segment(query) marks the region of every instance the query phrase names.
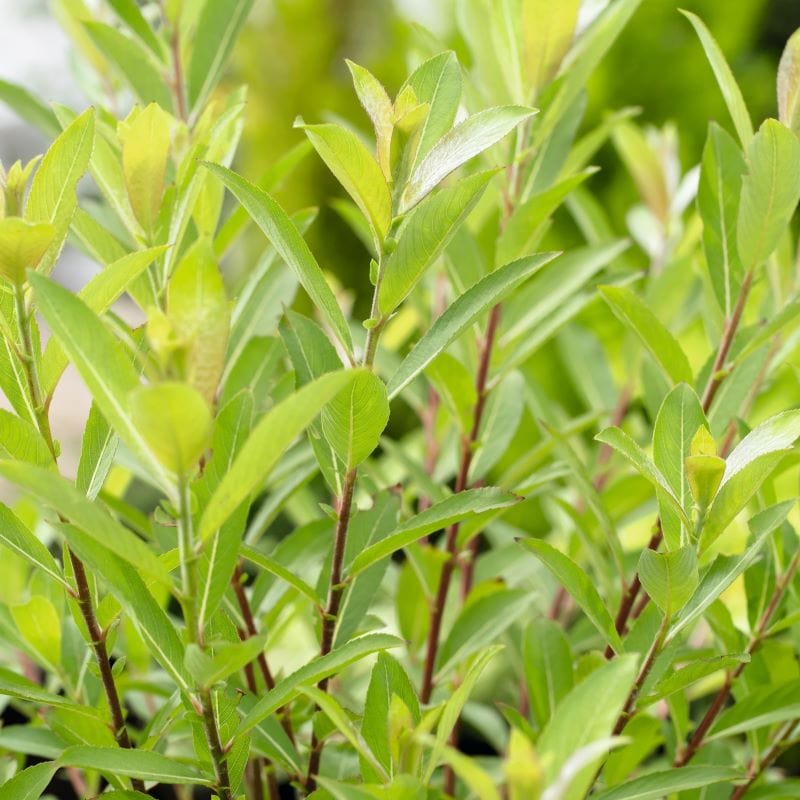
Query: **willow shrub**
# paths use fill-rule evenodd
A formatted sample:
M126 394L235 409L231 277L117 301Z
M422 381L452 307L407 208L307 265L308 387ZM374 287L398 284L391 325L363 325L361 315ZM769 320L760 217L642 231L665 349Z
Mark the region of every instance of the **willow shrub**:
M0 227L0 385L11 409L0 411L0 474L19 499L0 509L4 606L0 609L1 800L33 800L68 785L78 797L357 798L530 798L792 797L800 790L775 764L800 738L796 509L798 257L790 225L800 194L800 43L790 40L778 73L777 117L754 127L735 79L711 33L689 13L731 118L711 125L700 165L682 174L674 129L641 129L628 108L608 115L597 129L582 128L586 82L639 3L616 0L593 17L577 0L460 1L457 15L472 67L434 48L392 96L365 67L347 63L366 115L357 127L298 120L302 141L254 184L230 169L244 122L245 89L224 93L217 84L253 0L147 4L107 0L99 22L79 3L56 3L85 61L84 82L97 103L84 112L45 104L20 87L0 83L1 98L54 139L43 158L4 171ZM313 149L350 196L336 207L362 240L372 300L367 320L348 315L348 294L325 276L303 237L316 211L286 212L271 195ZM76 476L62 474L49 416L54 391L71 363L92 395ZM591 191L592 158L609 139L640 196L622 226ZM100 271L75 295L50 277L67 240L97 262ZM249 260L235 244L246 228L261 232L262 255ZM147 319L134 328L113 312L125 292Z

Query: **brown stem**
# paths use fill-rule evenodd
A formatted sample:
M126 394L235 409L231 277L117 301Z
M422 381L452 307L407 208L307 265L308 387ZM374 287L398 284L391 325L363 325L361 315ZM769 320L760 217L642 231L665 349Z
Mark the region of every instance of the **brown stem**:
M356 480L356 468L346 471L335 534L328 601L322 620L320 655L324 656L331 652L338 615L345 587L343 583L343 568L347 533L351 512L353 496ZM311 793L316 787L316 775L319 769L324 742L319 740L315 731L312 735L309 763L305 786L307 793ZM325 677L318 684L318 688L325 693L328 688L329 678Z
M113 674L106 643L106 634L101 628L96 616L86 573L83 563L72 551L68 550L73 571L78 595L77 602L88 631L92 649L96 659L112 719L113 731L116 741L121 748L133 748L125 722L125 718ZM145 792L144 781L134 777L131 782L135 791Z
M733 684L743 672L747 662L740 662L733 671L727 674L723 685L715 697L706 713L693 734L687 746L677 753L674 763L675 768L685 766L694 756L704 743L706 734L724 707L731 692ZM800 550L794 555L783 576L777 581L769 602L752 634L745 651L748 655L753 653L764 638L771 620L800 563Z
M447 530L445 546L448 558L443 565L431 614L421 688L420 697L423 703L428 703L434 686L433 676L441 629L442 620L448 592L458 557L457 539L459 526L456 522ZM455 494L466 490L474 445L477 440L481 421L487 397L486 386L493 342L500 319L501 307L498 303L491 311L487 325L486 335L481 348L476 383L477 397L470 434L462 439L460 464L454 487ZM469 579L467 583L462 583L462 591L471 585L472 567L464 567L469 570Z
M221 742L212 703L211 690L207 688L203 688L198 691L206 738L214 765L217 781L216 789L219 795L220 800L233 800L230 780L225 751Z
M740 800L765 770L774 763L781 754L793 744L791 735L797 725L798 720L791 720L780 729L772 746L762 759L754 754L748 766L746 782L734 788L730 796L730 800Z

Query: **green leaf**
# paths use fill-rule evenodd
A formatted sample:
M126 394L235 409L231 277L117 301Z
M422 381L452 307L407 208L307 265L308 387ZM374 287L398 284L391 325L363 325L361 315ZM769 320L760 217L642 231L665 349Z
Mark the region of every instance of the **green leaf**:
M206 649L194 644L188 645L185 658L186 667L199 686L210 688L257 659L264 651L266 643L266 634L252 636L241 641L233 642L207 643ZM213 653L209 654L207 648L213 649Z
M667 501L686 527L691 529L691 522L678 499L673 492L667 480L662 473L648 457L642 448L626 433L619 428L609 427L597 434L594 440L607 444L626 458L636 468L639 473L659 490L659 498Z
M769 475L786 454L800 435L800 411L795 410L782 413L770 418L754 429L741 441L726 460L726 466L720 487L703 525L700 541L701 552L716 540L755 494Z
M622 653L623 646L612 619L595 586L587 574L577 563L543 540L530 538L525 538L518 541L536 556L575 600L604 639L618 653Z
M580 0L570 0L560 3L553 3L548 0L523 0L522 9L522 33L524 57L528 82L536 93L552 80L571 44L577 22Z
M321 376L271 408L256 425L233 464L216 489L203 513L199 528L200 541L207 541L214 533L247 497L261 486L284 452L315 418L327 403L361 374L361 370L343 370Z
M456 619L449 633L438 650L436 668L436 675L441 679L475 652L497 640L525 611L530 609L530 594L521 590L498 590L490 593L467 604Z
M707 738L710 741L739 734L800 717L800 680L794 679L776 686L762 686L737 699L736 703L721 714L711 729Z
M11 606L9 610L18 630L37 661L42 664L49 670L56 670L61 661L61 621L57 610L45 595L33 595L23 604Z
M738 252L746 269L753 269L764 263L776 248L796 208L800 194L800 141L795 134L776 120L768 119L761 126L749 145L747 151L748 172L743 179L737 229Z
M473 209L495 172L487 171L466 178L452 185L442 188L419 205L402 227L396 248L385 262L378 292L380 313L385 317L392 313L412 290L425 271L443 251L452 236Z
M368 457L378 444L389 417L389 406L385 383L371 370L358 373L351 382L328 403L321 412L322 429L326 439L350 471Z
M558 778L571 755L585 746L610 736L625 703L636 676L638 657L634 655L623 655L593 671L582 681L575 686L559 705L537 741L537 753L541 756L546 784L551 784ZM582 766L562 796L564 800L577 800L584 797L593 781L599 764L606 755L601 754ZM598 703L598 698L602 698L602 703Z
M0 691L4 695L33 703L40 707L45 706L57 707L61 706L70 707L74 705L72 701L62 696L50 693L34 682L8 669L0 667Z
M735 653L692 661L684 667L676 670L658 682L650 694L638 701L640 707L651 704L683 690L699 680L722 670L727 670L750 661L750 655L746 653Z
M502 106L478 112L454 127L438 141L416 167L401 197L400 211L405 212L414 207L449 174L472 158L500 141L520 123L536 113L534 109L518 106Z
M263 695L259 701L244 717L237 732L240 735L250 730L261 721L283 706L300 692L300 687L314 685L324 678L338 673L351 664L373 653L402 645L402 640L386 634L367 634L355 639L323 656L317 657L282 680L270 691Z
M390 226L392 214L392 202L386 179L378 163L358 137L349 130L334 124L300 125L321 158L358 206L369 222L373 235L376 250L379 251Z
M165 468L178 476L185 476L197 470L198 460L210 443L212 428L212 415L207 403L197 390L186 384L175 382L165 382L159 384L137 387L129 399L131 417L154 456Z
M492 488L481 488L463 491L437 503L416 515L401 525L385 538L368 547L357 555L351 565L349 574L351 578L363 571L373 564L426 535L472 516L514 505L519 499L515 495Z
M675 497L688 517L691 512L691 500L687 476L686 460L690 453L692 440L699 428L707 424L699 399L693 390L685 384L679 384L665 398L659 410L653 429L653 462L663 475ZM659 506L662 528L668 549L677 549L683 541L681 521L669 501L662 499L659 492Z
M169 578L166 569L145 543L113 518L98 504L93 503L63 477L49 470L21 462L0 461L0 475L31 494L40 502L51 507L82 529L93 539L144 573L157 579L169 586Z
M557 257L558 253L541 253L519 259L503 266L481 279L449 305L427 332L415 345L399 366L389 382L388 389L390 400L396 396L443 351L473 324L475 320L486 310L504 299L526 280Z
M532 621L525 631L522 646L523 669L533 716L540 728L544 727L565 695L570 691L573 685L573 661L569 643L560 626L547 618L540 618Z
M697 557L693 546L685 546L671 552L660 553L650 549L643 550L638 565L638 573L643 588L659 608L670 618L685 605L693 594L699 583Z
M708 135L703 153L697 197L697 206L703 221L703 245L706 261L715 295L726 316L730 316L736 301L744 272L738 249L736 236L742 178L746 170L746 164L741 151L731 136L723 129L713 122L709 126Z
M4 505L0 503L0 542L13 552L27 561L37 569L48 575L59 583L65 588L71 588L63 576L59 566L45 545Z
M57 769L57 765L51 762L43 762L27 768L17 774L0 786L0 800L39 800L51 781Z
M679 9L682 14L687 17L696 31L715 76L742 145L747 148L753 136L752 122L740 89L718 44L702 20L696 15L688 11Z
M205 164L208 168L226 185L269 239L279 254L296 275L316 306L325 316L348 353L352 353L352 341L349 329L337 301L310 250L292 221L270 195L221 165Z
M161 208L164 190L171 135L171 118L155 103L151 103L141 110L136 107L126 120L119 123L118 134L122 148L122 167L128 195L134 214L146 233L151 236Z
M4 409L0 409L0 458L24 461L41 466L50 466L53 462L53 457L46 442L35 426L23 418L19 417Z
M25 282L27 269L37 267L42 261L56 234L55 227L48 222L33 224L16 217L7 217L0 220L0 275L10 283L19 286Z
M152 102L171 112L173 108L172 97L158 62L150 51L142 44L110 26L99 22L84 22L83 26L91 40L109 61L116 66L120 74L141 102L148 104Z
M196 112L206 103L211 93L219 82L235 42L246 20L253 5L253 0L212 0L204 3L191 41L190 58L187 73L187 87L189 104L192 110Z
M307 597L310 601L320 608L324 604L324 600L312 587L274 559L250 546L242 545L240 551L243 558L285 582Z
M773 506L750 519L750 526L755 538L741 554L730 556L718 556L702 577L700 583L689 602L685 605L674 621L667 637L667 641L671 640L683 629L700 617L703 613L757 558L766 540L785 519L794 504L793 500Z
M16 84L0 79L0 100L6 104L20 117L35 127L49 138L54 138L60 133L61 128L55 115L48 105L25 88Z
M675 384L682 382L691 384L693 380L692 371L687 358L679 343L657 317L631 289L621 286L602 286L599 290L617 318L635 332L667 377Z
M211 785L212 781L191 765L183 763L174 758L150 751L138 749L106 748L81 746L67 748L57 761L58 765L99 771L110 777L123 776L161 783Z
M103 486L110 470L118 447L118 438L101 414L93 402L84 430L79 464L75 482L76 486L92 500L96 498Z
M127 24L128 28L140 38L153 52L159 58L163 57L163 46L144 16L135 0L107 0L110 6L121 20Z
M429 106L429 110L419 129L415 161L423 158L430 150L451 128L457 113L461 98L462 86L461 68L453 51L446 51L435 56L422 63L408 78L401 88L401 93L407 85L413 89L418 102Z
M787 42L781 57L778 69L777 86L777 91L779 118L782 123L796 134L800 135L800 30L794 32Z
M31 273L30 278L40 312L69 359L74 365L85 382L104 417L161 485L169 485L169 479L160 464L151 456L145 441L130 415L127 403L129 393L139 385L139 376L126 354L100 320L83 302L66 289L42 276Z
M744 777L739 771L726 767L708 765L698 766L688 766L658 771L631 780L627 780L621 785L595 795L596 800L647 800L651 798L661 798L674 793L697 789L719 783L730 783Z
M139 575L139 569L131 569L129 563L115 556L108 542L99 542L73 526L60 526L70 546L98 577L102 578L107 587L134 622L150 653L184 692L189 690L188 674L184 666L184 649L175 627Z
M362 106L372 121L376 138L376 146L378 163L386 180L391 178L390 149L393 125L393 105L383 85L365 68L347 59L345 60L351 73L355 89Z

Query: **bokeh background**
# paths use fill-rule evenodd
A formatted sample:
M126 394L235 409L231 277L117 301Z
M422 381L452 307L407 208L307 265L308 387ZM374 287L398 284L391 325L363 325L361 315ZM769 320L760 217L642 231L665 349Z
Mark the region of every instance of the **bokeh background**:
M455 0L257 0L234 57L228 83L249 85L248 116L237 169L256 180L270 163L303 137L292 125L297 114L312 122L337 116L366 130L368 121L356 102L344 58L349 58L370 68L394 95L409 69L429 50L432 36L444 47L454 48L466 65L469 59L456 28ZM775 72L785 40L800 24L800 0L645 0L591 81L584 128L595 124L605 113L631 106L639 107L638 122L660 126L672 122L677 130L683 172L699 161L709 118L729 124L723 102L701 47L688 21L677 10L682 6L700 15L716 36L740 84L755 122L775 113ZM79 107L88 104L79 87L80 65L47 0L0 0L0 78L23 84L43 98ZM348 288L357 313L364 317L368 309L368 253L329 204L341 192L320 160L310 156L278 196L290 212L305 206L318 206L319 215L307 237L322 266ZM625 213L636 200L634 186L609 143L595 158L601 170L590 185L612 217L618 235L626 235ZM74 465L88 399L78 379L68 373L53 404L54 427L64 450L63 466L68 473ZM46 141L0 105L0 158L5 164L43 151ZM58 268L59 279L76 289L83 284L96 267L68 248ZM260 235L254 234L250 248L236 252L244 269L264 245ZM607 0L584 0L587 5L603 6Z

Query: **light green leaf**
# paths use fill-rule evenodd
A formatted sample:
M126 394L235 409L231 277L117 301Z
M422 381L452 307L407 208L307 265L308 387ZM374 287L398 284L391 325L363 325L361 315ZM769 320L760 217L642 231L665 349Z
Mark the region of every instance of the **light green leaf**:
M126 23L129 29L139 37L153 52L159 58L163 58L164 47L143 15L136 0L108 0L109 4L122 21Z
M689 517L692 505L687 478L686 460L689 455L692 440L699 428L706 425L705 415L695 392L687 384L679 384L665 398L657 415L653 431L653 462L667 481L674 495ZM668 500L662 500L659 492L659 507L663 532L668 549L677 549L683 540L681 521Z
M140 100L146 104L153 102L170 112L173 110L172 96L161 72L161 67L151 51L142 44L110 26L99 22L84 22L83 25L91 40L109 61L116 66L125 81Z
M429 193L449 174L472 158L500 141L520 123L536 113L534 109L518 106L502 106L484 110L469 117L443 136L432 148L416 167L401 197L400 211L405 212L412 208Z
M187 645L185 660L187 669L199 686L210 688L257 659L264 651L266 643L266 635L257 635L235 642L208 643L204 649L195 644ZM213 648L213 653L208 652Z
M26 644L34 654L34 658L49 670L56 670L61 661L61 622L57 609L45 595L33 595L23 604L11 606L9 610L18 630Z
M385 317L392 313L412 290L424 272L443 251L450 239L472 210L495 172L487 171L466 178L450 186L446 186L428 198L416 208L401 230L396 248L383 265L383 273L378 291L380 312Z
M250 730L261 721L284 705L300 692L300 687L314 685L324 678L339 672L351 664L373 653L402 645L402 640L386 634L367 634L355 639L323 656L319 656L279 682L274 689L263 695L259 701L245 716L240 725L237 736Z
M697 197L697 205L703 221L703 245L706 261L715 295L726 316L730 316L737 298L744 271L739 254L736 237L742 177L746 170L744 156L734 140L725 130L712 122L709 126L708 135L703 153Z
M562 699L573 687L573 661L568 640L559 625L546 618L534 619L527 627L522 642L523 670L530 700L533 717L541 729L547 723Z
M46 442L35 426L26 420L4 409L0 409L0 458L24 461L41 466L50 466L53 462L53 457Z
M630 461L640 474L657 488L664 491L659 492L659 497L665 499L679 516L686 527L691 528L691 522L663 474L648 457L642 448L627 434L619 428L609 427L595 436L596 441L607 444Z
M457 113L461 97L462 87L461 69L455 54L450 50L434 56L417 67L404 84L400 91L409 86L414 90L418 103L429 105L429 111L419 130L416 156L416 160L423 158L430 150L432 146L450 130Z
M521 590L499 590L481 597L466 605L455 621L448 635L439 648L436 667L437 680L442 678L475 652L500 638L507 628L515 622L525 611L530 609L530 594Z
M45 762L26 768L0 786L0 800L38 800L49 785L57 769L57 765L51 762Z
M796 135L776 120L769 119L764 122L750 142L747 151L748 172L743 179L737 229L738 252L746 269L757 268L765 262L776 248L796 208L800 194L800 141Z
M742 697L738 698L736 703L720 714L707 737L708 741L739 734L800 717L800 680L794 679L775 686L767 685L756 688Z
M93 503L69 482L55 472L21 462L0 461L0 475L31 494L40 502L50 506L82 529L93 539L146 574L168 585L169 579L166 569L145 543L111 516L98 504Z
M391 178L390 149L393 125L393 104L382 84L365 68L347 59L345 60L351 73L355 89L362 106L372 121L376 138L376 147L378 163L386 180Z
M800 30L796 30L788 40L783 52L778 68L777 91L779 118L782 123L796 134L800 135Z
M206 402L199 392L187 384L176 382L166 382L158 384L139 387L133 391L129 400L131 417L154 456L169 471L179 476L186 476L196 470L198 461L210 442L212 427L211 412Z
M361 374L360 370L343 370L324 375L302 387L299 391L272 407L256 425L233 464L212 495L200 521L199 534L201 541L207 541L245 499L262 485L277 462L286 450L316 417L327 403Z
M82 746L74 746L66 749L56 762L61 766L68 766L98 771L112 777L120 776L133 777L160 783L209 785L213 782L196 768L170 757L155 752L138 749L106 748Z
M571 44L577 22L580 0L568 0L564 2L554 3L549 0L522 0L522 34L524 58L528 81L536 94L555 76L562 60Z
M28 122L51 139L60 134L61 128L55 115L50 107L43 101L34 95L26 88L4 80L0 80L0 100L6 104L20 117Z
M163 468L151 455L144 439L130 416L127 403L129 393L139 385L139 376L126 354L100 320L84 303L65 288L41 276L31 273L30 278L40 312L69 359L76 367L105 418L152 474L163 485L169 485L169 480Z
M348 353L352 352L352 341L349 329L337 301L310 250L292 221L270 195L221 165L207 164L208 168L226 185L269 239L279 254L296 275L316 306L325 316Z
M594 584L586 573L577 563L543 540L530 538L525 538L518 541L536 556L575 600L604 639L617 653L621 653L623 649L622 643L609 613Z
M36 704L37 706L70 707L74 706L72 701L62 696L50 693L37 684L9 669L0 667L0 692L5 695Z
M220 81L227 61L237 38L253 5L253 0L211 0L204 3L191 41L190 58L187 74L187 89L190 108L196 112L206 103L211 93Z
M42 160L32 181L25 212L26 219L32 222L50 223L55 229L55 237L46 255L38 266L39 270L47 274L52 270L64 244L72 217L77 205L76 189L78 182L87 169L93 149L95 134L95 115L93 109L89 109L70 123L52 144Z
M26 278L26 269L36 268L42 261L56 234L55 227L48 222L33 224L16 217L0 218L0 275L10 283L21 287Z
M730 783L744 776L732 768L708 765L696 766L687 766L654 772L631 780L627 780L621 785L595 795L596 800L648 800L652 798L660 798L677 793L721 783Z
M471 516L513 505L520 499L515 495L492 488L481 488L463 491L437 503L416 515L401 525L385 538L368 547L357 555L351 565L349 574L351 578L363 571L373 564L424 536Z
M241 545L240 550L241 556L255 565L285 582L307 597L315 606L322 607L324 600L313 588L276 560L248 545Z
M682 382L691 384L693 379L692 371L687 358L679 343L658 318L631 289L621 286L603 286L598 289L618 319L635 332L667 377L675 384Z
M750 661L750 655L746 653L736 653L695 660L669 674L658 682L650 694L643 698L638 703L639 707L646 706L663 699L684 689L701 679L722 670L727 670Z
M299 125L305 132L318 154L358 206L370 224L376 248L379 252L391 222L392 202L386 179L378 163L358 137L349 130L334 124Z
M768 537L785 519L794 504L793 500L773 506L750 519L750 526L755 538L740 555L728 556L718 556L702 577L700 583L689 602L685 605L673 623L667 637L668 642L682 630L701 616L706 609L755 561Z
M372 371L364 371L357 374L351 382L324 407L321 418L323 434L348 469L352 469L367 458L378 444L389 417L389 406L385 383Z
M388 389L390 399L396 396L441 353L467 329L487 309L500 302L526 280L555 258L558 253L542 253L519 259L503 266L481 279L449 305L401 363L389 382Z
M578 750L610 736L625 703L636 676L638 655L622 655L593 671L572 689L559 705L538 740L537 751L542 760L545 781L549 785L557 779L569 758ZM603 752L583 766L563 795L563 800L577 800L584 797L593 781L599 764L606 757ZM597 702L602 697L602 703Z
M699 578L697 559L694 547L686 546L671 552L660 553L650 549L643 550L638 565L638 573L643 588L669 619L686 604L698 586Z
M4 505L0 503L0 542L17 555L23 558L36 568L48 575L66 588L71 588L63 576L60 568L46 546Z
M693 26L700 40L708 60L711 66L743 147L747 148L753 136L752 122L740 89L726 60L718 44L702 20L696 15L688 11L679 9L682 14L687 17Z

